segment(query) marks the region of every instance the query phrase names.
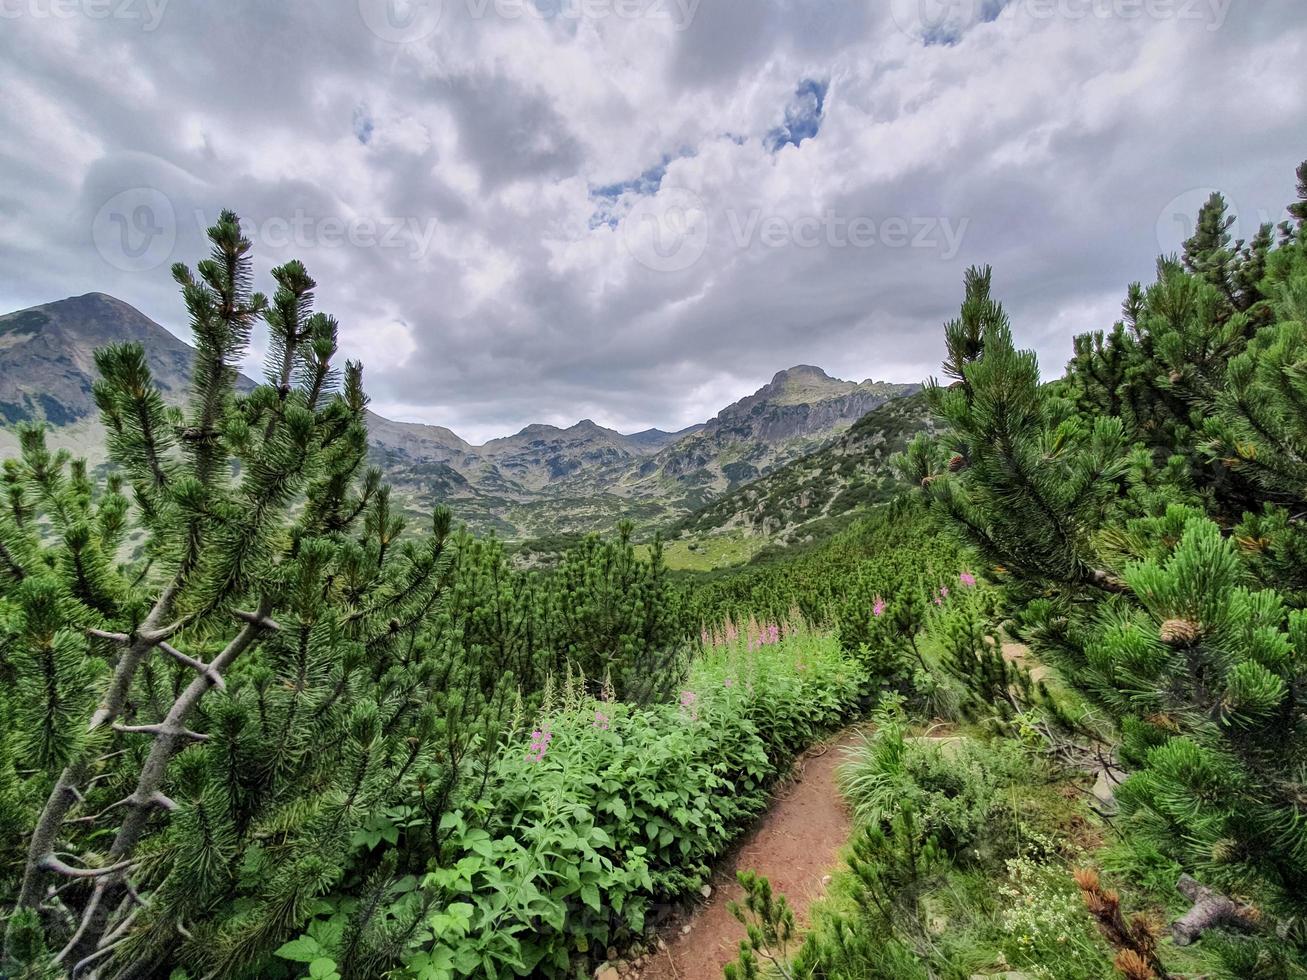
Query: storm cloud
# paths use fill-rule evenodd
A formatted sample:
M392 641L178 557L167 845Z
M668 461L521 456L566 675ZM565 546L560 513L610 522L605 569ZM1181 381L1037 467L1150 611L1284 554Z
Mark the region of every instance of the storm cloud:
M120 297L184 337L185 317L166 267L203 257L203 229L225 207L240 213L254 241L263 288L272 265L299 256L319 281L318 305L341 319L345 354L364 360L375 409L394 418L442 424L477 442L538 422L595 421L621 429L676 428L700 420L794 363L815 363L844 378L919 381L942 359L941 325L956 309L966 266L990 262L1019 341L1038 350L1047 375L1061 371L1073 333L1111 326L1128 282L1149 277L1158 254L1177 250L1200 203L1217 188L1235 205L1245 235L1261 220L1279 221L1294 192L1293 169L1307 154L1306 21L1297 3L1250 0L350 0L280 4L249 0L0 0L0 309L7 311L97 289Z

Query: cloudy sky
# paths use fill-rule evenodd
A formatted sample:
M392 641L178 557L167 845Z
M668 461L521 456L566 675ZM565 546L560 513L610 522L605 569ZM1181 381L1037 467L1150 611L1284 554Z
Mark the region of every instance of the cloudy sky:
M184 336L184 317L166 266L202 256L202 230L224 206L239 212L255 242L262 288L272 265L298 255L319 281L319 306L341 319L345 353L364 360L375 408L392 417L447 425L476 442L539 421L566 425L586 416L623 430L694 423L795 363L816 363L838 377L917 381L941 360L940 323L956 309L965 267L990 262L1020 341L1039 350L1046 373L1061 370L1074 332L1111 326L1128 281L1148 277L1157 254L1176 249L1208 189L1221 188L1248 226L1281 218L1307 147L1307 20L1299 0L344 0L286 3L252 0L0 0L0 309L11 310L93 290L112 293Z

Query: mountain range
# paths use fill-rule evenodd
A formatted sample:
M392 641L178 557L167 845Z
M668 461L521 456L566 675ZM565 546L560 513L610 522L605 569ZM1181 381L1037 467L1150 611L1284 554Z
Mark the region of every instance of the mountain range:
M646 527L680 519L837 439L868 413L919 388L915 385L841 381L808 364L782 371L752 395L727 406L712 419L676 433L652 429L627 435L586 420L568 428L533 423L516 434L475 446L445 427L395 421L369 413L371 455L408 507L421 511L446 502L470 526L515 539L610 527L624 517ZM99 424L92 394L95 349L111 342L141 342L166 400L181 401L188 387L193 348L128 304L104 293L90 293L0 316L0 454L12 453L17 442L8 427L21 420L44 419L55 429L50 440L98 463L103 460Z

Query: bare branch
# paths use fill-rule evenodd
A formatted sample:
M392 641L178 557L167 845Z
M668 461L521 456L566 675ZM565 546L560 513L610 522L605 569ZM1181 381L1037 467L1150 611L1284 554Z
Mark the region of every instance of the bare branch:
M165 641L160 641L158 648L173 659L182 664L209 678L214 687L220 690L225 690L225 682L221 676L208 665L197 659L185 655Z
M266 612L250 612L237 610L233 614L237 619L265 630L276 631L280 631L281 628L279 624L270 618Z
M66 877L80 879L91 879L113 874L129 868L133 862L128 860L101 868L77 868L67 864L52 853L43 857L38 863L43 869Z
M131 642L131 638L128 634L122 633L104 631L97 629L87 629L87 632L90 636L115 642L126 645Z
M208 741L209 735L195 732L182 726L176 727L167 727L163 724L135 725L129 725L115 724L113 727L116 732L131 734L148 734L156 737L162 735L188 739L199 742Z
M1254 907L1239 903L1203 885L1187 874L1182 874L1177 883L1177 890L1193 903L1191 909L1171 925L1171 933L1177 946L1187 946L1198 940L1206 930L1220 926L1228 926L1244 931L1253 931L1257 928L1260 918Z
M153 728L154 742L140 772L135 790L128 799L132 808L122 821L109 852L111 858L130 860L146 827L149 809L155 806L172 812L178 805L161 792L168 766L189 732L185 723L204 695L214 684L206 674L195 677L177 697L163 722ZM96 881L94 891L83 910L77 931L61 956L73 951L84 956L97 946L107 928L111 891L123 888L123 875L116 874L103 876ZM256 613L238 615L246 624L207 666L219 676L267 630L279 628L270 618L272 600L264 596Z

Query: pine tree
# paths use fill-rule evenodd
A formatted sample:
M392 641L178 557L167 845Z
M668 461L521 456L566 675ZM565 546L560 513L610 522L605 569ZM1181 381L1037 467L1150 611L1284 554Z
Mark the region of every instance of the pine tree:
M663 560L661 539L654 542L648 562L638 558L631 540L632 524L623 522L616 540L606 542L593 534L568 553L552 577L547 595L550 644L560 661L574 664L588 679L612 681L617 698L641 704L665 699L678 690L684 671L680 664L689 638L688 622L679 594L670 583Z
M937 415L950 429L937 448L924 439L899 461L940 516L999 568L1016 621L1040 654L1107 711L1119 727L1121 761L1133 771L1118 794L1133 827L1206 882L1251 896L1278 915L1280 937L1300 960L1307 943L1297 926L1307 908L1307 837L1302 760L1307 752L1307 623L1300 608L1307 578L1307 541L1301 533L1304 434L1307 269L1298 235L1288 233L1274 249L1263 232L1250 249L1229 246L1223 204L1213 201L1185 257L1188 271L1166 261L1148 290L1131 289L1123 321L1109 337L1080 339L1066 380L1041 386L1033 355L1014 350L1005 317L993 306L982 345L957 350L951 324L946 371L962 365L959 382L930 392ZM1252 304L1234 283L1262 272ZM968 275L968 304L974 304L987 276ZM961 465L940 465L951 451Z
M1140 815L1135 829L1151 834L1157 845L1205 878L1235 888L1273 887L1282 901L1298 906L1307 890L1307 821L1301 813L1301 761L1307 753L1307 703L1300 694L1307 686L1307 613L1286 610L1278 593L1245 587L1246 573L1234 543L1205 518L1188 519L1180 543L1169 557L1138 562L1124 570L1124 581L1139 605L1111 604L1084 634L1078 682L1111 709L1122 725L1124 760L1139 769L1118 791L1121 804Z
M1068 400L1055 397L1041 386L1035 354L1014 348L1006 313L989 296L990 272L972 269L967 275L965 308L980 309L982 343L977 346L951 326L945 333L949 354L945 369L958 371L960 379L946 388L932 381L927 389L933 411L949 429L941 443L953 461L945 470L932 463L943 456L929 448L930 437L923 436L897 461L902 473L921 488L933 505L962 527L987 560L1022 576L1114 588L1111 578L1095 566L1089 533L1102 523L1101 516L1124 476L1122 424L1116 418L1082 419Z
M175 266L196 344L192 389L183 407L167 405L137 344L97 351L97 398L115 475L96 489L84 463L48 449L39 426L21 431L22 456L4 467L5 511L0 517L0 627L6 639L0 665L0 714L14 734L0 763L0 813L22 812L29 839L20 875L6 943L7 968L107 977L145 976L172 963L221 977L246 974L302 924L311 903L348 873L357 827L387 802L421 797L420 786L450 778L449 747L476 744L478 719L507 708L507 692L458 692L469 670L437 640L439 600L448 576L449 513L439 509L426 533L408 537L379 476L366 468L365 398L358 364L335 368L337 323L312 309L314 282L297 261L278 268L271 300L251 289L250 243L228 211L208 233L213 250L194 270ZM238 395L237 366L260 319L271 329L266 384ZM429 813L424 848L429 854L443 813Z

